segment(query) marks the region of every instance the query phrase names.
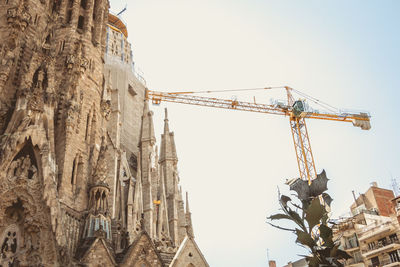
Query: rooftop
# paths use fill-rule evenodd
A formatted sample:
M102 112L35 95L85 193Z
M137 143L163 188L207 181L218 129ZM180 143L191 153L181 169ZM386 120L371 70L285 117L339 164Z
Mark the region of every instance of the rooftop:
M128 37L128 33L127 28L125 24L118 16L111 13L109 13L108 16L108 26L109 26L113 29L122 33L126 38Z

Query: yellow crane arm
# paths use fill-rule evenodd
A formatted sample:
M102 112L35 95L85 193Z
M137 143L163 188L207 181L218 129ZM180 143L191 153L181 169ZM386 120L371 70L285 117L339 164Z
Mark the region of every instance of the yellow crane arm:
M163 101L193 105L205 106L218 108L239 110L246 111L279 115L294 117L316 119L337 121L352 122L354 126L356 126L366 130L370 129L370 116L366 113L344 113L310 112L304 111L297 115L294 115L294 110L292 106L279 104L275 105L255 103L249 102L225 99L200 96L193 95L194 92L161 92L149 90L146 90L146 100L151 100L153 104L159 104Z
M288 116L289 118L293 141L296 154L300 178L309 182L317 177L316 169L305 119L315 119L336 121L351 122L354 126L359 127L364 130L368 130L371 128L370 123L370 117L368 113L340 112L320 112L306 108L304 102L300 100L295 101L291 92L293 89L289 87L279 87L286 89L288 99L287 103L267 104L263 104L233 100L193 95L197 92L159 92L146 89L145 96L146 100L151 100L153 104L159 104L163 101L170 102L219 108L254 112L271 114ZM213 91L204 91L201 93L213 93ZM272 89L272 87L268 87L260 89ZM227 90L230 91L240 91L238 90Z
M159 104L163 101L170 102L186 104L213 107L217 108L232 109L255 112L274 114L281 115L287 115L285 110L281 108L270 105L239 101L235 100L231 100L191 95L190 92L179 93L175 92L170 93L168 92L159 92L147 90L146 95L146 100L151 100L153 104Z

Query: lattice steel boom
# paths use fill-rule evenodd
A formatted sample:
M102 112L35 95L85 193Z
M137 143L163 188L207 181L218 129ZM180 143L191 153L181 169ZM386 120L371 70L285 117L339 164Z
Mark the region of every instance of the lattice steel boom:
M150 90L146 90L145 96L146 100L151 100L153 104L159 104L163 101L177 103L227 109L247 111L254 112L288 116L290 121L290 125L301 179L306 180L310 183L317 176L315 164L306 124L306 118L347 122L351 122L354 126L359 127L364 130L370 130L370 114L359 112L358 113L336 112L320 112L313 110L308 110L305 105L304 101L298 100L296 102L292 95L292 88L285 87L287 95L287 104L278 103L273 105L269 104L263 104L217 98L192 95L197 92L159 92ZM206 93L213 93L213 91L206 91Z

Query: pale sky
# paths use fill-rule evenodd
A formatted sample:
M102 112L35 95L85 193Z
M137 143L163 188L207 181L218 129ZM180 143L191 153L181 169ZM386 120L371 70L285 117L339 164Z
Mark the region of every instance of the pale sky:
M400 120L398 113L400 78L400 34L399 1L343 0L332 1L246 0L130 0L111 0L111 10L118 13L128 2L128 10L121 16L127 24L135 61L143 72L149 89L163 91L186 91L228 89L287 85L340 108L367 110L372 114L372 129L364 132L348 123L308 120L308 128L318 171L325 169L329 179L329 192L334 199L332 206L334 217L347 212L352 201L352 189L358 194L365 192L373 180L386 189L391 187L391 177L400 178L399 152ZM266 217L278 211L277 187L286 192L285 179L299 176L288 118L271 115L165 103L158 107L153 105L158 142L163 128L163 109L168 106L171 128L175 133L181 181L184 190L189 192L196 241L212 267L267 266L267 252L281 266L299 258L298 254L305 254L305 250L294 244L295 235L274 229L265 223ZM269 103L269 99L277 96L266 93L257 96L257 102ZM236 93L237 98L246 100L253 95Z

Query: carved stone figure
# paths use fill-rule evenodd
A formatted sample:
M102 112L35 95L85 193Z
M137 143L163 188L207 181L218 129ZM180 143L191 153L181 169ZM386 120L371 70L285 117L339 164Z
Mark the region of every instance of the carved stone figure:
M0 265L3 266L15 266L13 265L16 259L19 244L20 240L18 240L18 229L15 225L11 225L11 226L7 228L5 232L3 233L3 237L0 244L1 245L0 250Z
M37 174L37 168L32 164L29 170L33 173L32 174L31 177L27 177L33 180L36 180Z
M20 178L28 178L28 171L30 170L31 166L31 160L29 155L28 155L23 159L20 169L21 167L21 177L17 177Z
M15 176L15 175L17 168L19 168L21 161L21 159L17 159L13 161L12 161L10 165L9 166L8 172L7 173L7 177L12 178L16 177Z

